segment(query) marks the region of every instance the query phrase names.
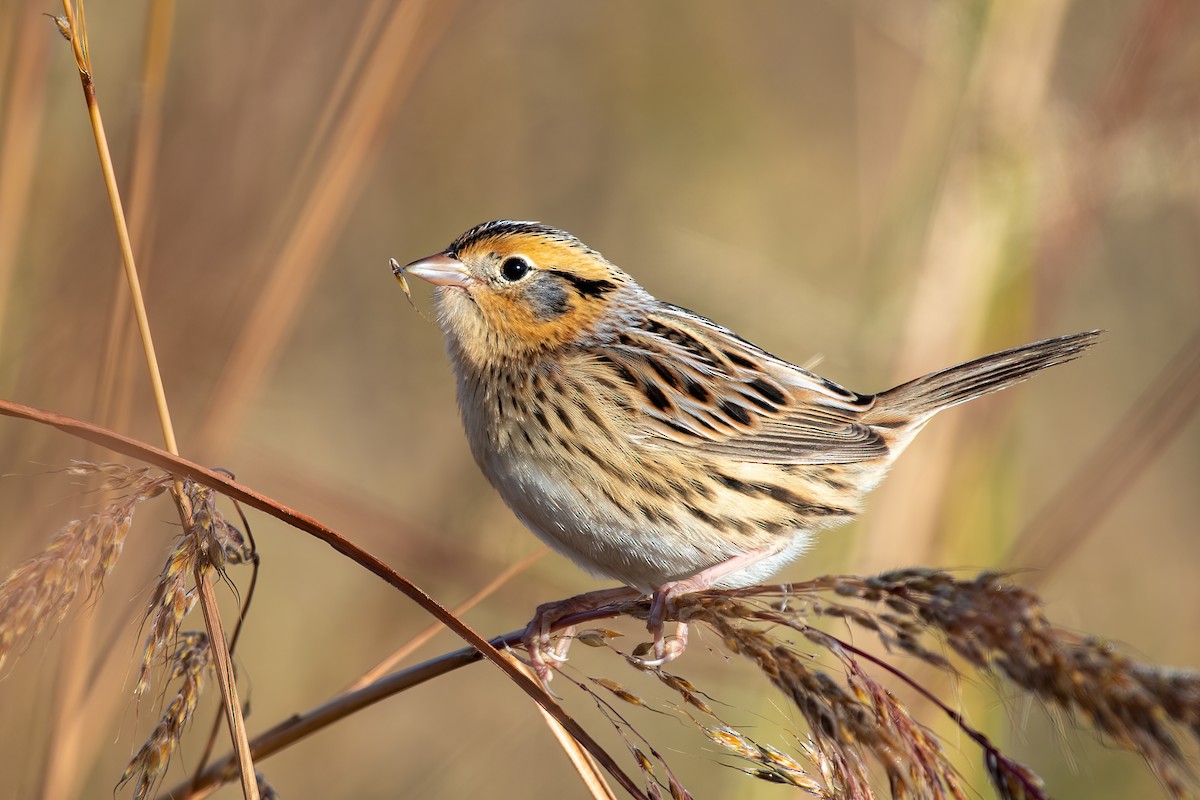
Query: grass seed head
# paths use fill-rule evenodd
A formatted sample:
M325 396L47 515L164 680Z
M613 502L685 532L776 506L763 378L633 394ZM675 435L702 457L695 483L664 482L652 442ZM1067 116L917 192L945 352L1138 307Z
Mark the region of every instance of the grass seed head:
M59 530L44 550L17 566L0 586L0 669L11 654L19 652L44 631L54 629L62 620L78 596L93 597L101 591L105 580L117 563L137 505L161 493L171 482L170 476L146 469L134 470L119 464L99 464L77 461L65 470L70 474L100 477L101 490L122 493L102 509L83 520L74 520Z

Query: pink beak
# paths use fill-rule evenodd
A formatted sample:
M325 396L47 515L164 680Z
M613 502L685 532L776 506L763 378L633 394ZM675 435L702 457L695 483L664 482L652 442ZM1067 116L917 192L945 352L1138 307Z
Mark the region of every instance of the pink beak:
M474 280L461 262L455 258L444 253L439 253L412 262L401 268L396 261L392 260L393 273L397 278L402 280L405 274L411 274L432 284L449 286L468 287Z

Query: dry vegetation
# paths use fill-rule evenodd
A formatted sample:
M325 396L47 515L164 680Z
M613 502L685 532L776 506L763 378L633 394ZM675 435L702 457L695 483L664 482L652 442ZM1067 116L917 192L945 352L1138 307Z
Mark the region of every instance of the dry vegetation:
M1188 763L1200 741L1200 672L1165 669L1135 662L1103 640L1082 637L1049 623L1036 595L994 572L963 580L943 571L913 568L870 577L829 576L797 584L694 595L681 599L674 618L710 628L728 652L748 659L799 713L805 725L789 732L792 749L755 740L752 726L730 724L723 717L737 711L682 676L640 664L646 643L624 653L616 631L592 627L573 635L581 644L612 650L633 668L654 676L683 702L654 709L694 723L709 740L748 765L738 769L764 781L789 785L818 798L873 798L876 773L892 798L966 798L964 781L937 733L917 718L875 672L928 701L979 747L988 776L1001 798L1049 798L1041 777L1010 757L935 693L938 683L930 673L916 679L904 670L922 664L958 683L970 669L1005 681L1094 730L1110 744L1140 754L1170 797L1189 797L1195 777ZM180 481L192 513L152 589L141 627L148 630L134 693L145 697L157 672L163 684L153 703L162 716L121 774L117 789L131 784L134 798L154 797L192 721L213 660L209 634L180 629L197 598L192 576L208 570L227 578L224 567L257 561L251 544L216 506L217 493L188 479ZM163 493L175 480L170 474L76 461L70 474L101 477L100 488L119 497L87 520L68 523L45 550L18 567L0 587L0 658L22 651L34 637L59 624L83 586L92 597L115 565L137 504ZM625 742L646 783L639 790L612 760L604 762L636 797L692 797L655 744L609 702L610 697L643 709L657 706L610 677L563 677L590 696ZM415 678L411 669L367 685L369 700L342 705L282 743L269 732L251 743L257 760L369 704L469 663L475 657L468 650ZM191 780L167 794L194 798L237 775L232 756L205 772L212 739ZM564 621L564 625L605 616L647 617L648 603L640 600ZM882 647L881 655L853 642L853 630L868 632ZM258 792L274 793L261 772L251 772ZM818 623L833 620L847 629L839 635ZM515 634L493 644L510 648L519 640ZM363 693L351 688L342 698Z
M1197 526L1200 250L1200 15L1184 0L1018 3L664 3L301 2L285 14L228 0L194 6L154 1L90 8L90 46L72 53L44 12L70 33L63 5L0 5L0 412L0 597L0 797L464 796L516 785L529 797L606 796L687 797L1124 797L1197 795L1200 675L1153 664L1200 664ZM1109 341L1087 360L936 422L903 459L856 526L831 534L777 586L689 597L677 610L701 635L670 671L637 668L641 623L638 602L571 621L581 626L545 722L532 711L541 691L505 654L516 633L485 643L475 634L519 626L538 602L592 588L576 569L536 548L478 476L462 444L438 334L405 304L385 262L429 253L469 224L494 217L541 218L580 233L663 297L713 315L795 362L824 349L822 372L862 390L1036 336L1104 326ZM414 654L446 627L473 646L415 663ZM103 118L115 167L102 177L90 127ZM120 186L129 238L116 237L105 187ZM93 77L99 106L79 96L77 62ZM994 570L893 569L901 564L984 565ZM242 482L173 455L177 449L195 461L235 467ZM120 272L137 261L146 307ZM408 579L451 603L466 597L451 615Z

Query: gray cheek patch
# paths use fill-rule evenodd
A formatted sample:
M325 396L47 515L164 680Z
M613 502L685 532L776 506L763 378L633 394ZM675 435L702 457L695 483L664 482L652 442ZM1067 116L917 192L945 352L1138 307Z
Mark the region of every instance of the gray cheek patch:
M557 317L567 312L570 308L567 289L557 280L546 273L535 275L526 292L526 297L537 318L544 320L549 320Z

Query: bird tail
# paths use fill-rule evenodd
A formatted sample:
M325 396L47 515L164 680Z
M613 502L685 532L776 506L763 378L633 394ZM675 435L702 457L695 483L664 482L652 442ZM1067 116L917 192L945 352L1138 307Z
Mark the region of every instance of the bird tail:
M918 378L881 393L875 406L864 421L872 425L914 419L922 420L943 409L1010 386L1024 380L1034 372L1073 360L1097 342L1102 331L1093 330L1031 343L992 354Z

